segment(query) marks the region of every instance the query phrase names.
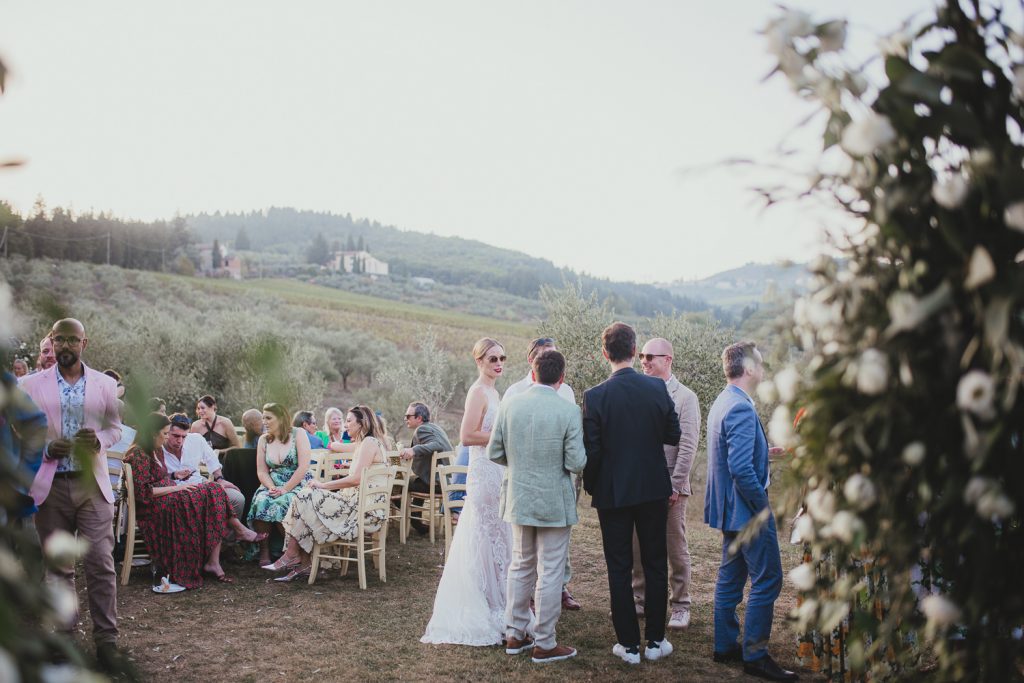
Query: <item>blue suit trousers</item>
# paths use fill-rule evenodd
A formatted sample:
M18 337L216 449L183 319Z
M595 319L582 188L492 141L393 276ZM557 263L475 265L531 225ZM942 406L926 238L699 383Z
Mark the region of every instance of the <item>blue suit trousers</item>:
M735 610L743 598L744 588L749 576L751 587L745 613L744 635L742 645L744 661L752 662L765 656L771 632L775 601L780 593L783 579L780 553L774 516L772 514L757 536L733 555L728 552L738 532L723 531L722 560L717 579L714 601L714 648L716 652L726 652L736 647L739 637L739 625Z

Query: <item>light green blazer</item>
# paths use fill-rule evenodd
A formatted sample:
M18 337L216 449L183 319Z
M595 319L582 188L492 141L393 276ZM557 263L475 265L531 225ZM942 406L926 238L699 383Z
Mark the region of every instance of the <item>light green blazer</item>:
M501 403L492 431L487 456L493 461L507 466L501 490L500 514L506 522L524 526L549 527L566 527L578 523L575 492L569 472L580 474L586 463L580 409L557 395L551 388L539 384Z

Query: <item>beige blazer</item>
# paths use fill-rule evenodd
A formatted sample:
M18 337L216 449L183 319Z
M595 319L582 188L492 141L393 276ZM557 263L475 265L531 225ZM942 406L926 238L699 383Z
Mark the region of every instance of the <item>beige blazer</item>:
M677 446L665 446L666 462L671 480L673 490L687 496L691 495L690 480L690 473L698 445L701 419L698 398L693 391L678 381L672 374L666 382L666 387L674 405L681 429L681 438Z

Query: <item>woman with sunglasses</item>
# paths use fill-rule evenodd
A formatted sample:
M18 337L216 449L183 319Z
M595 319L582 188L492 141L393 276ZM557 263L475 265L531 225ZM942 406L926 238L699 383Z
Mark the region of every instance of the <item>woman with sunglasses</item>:
M486 449L498 408L499 398L495 383L502 373L506 356L502 345L494 339L483 338L472 349L479 376L468 391L460 434L462 444L469 447L470 455L466 502L459 520L435 599L434 611L421 642L487 646L501 644L505 628L506 582L511 553L511 527L499 515L500 490L505 468L487 459Z

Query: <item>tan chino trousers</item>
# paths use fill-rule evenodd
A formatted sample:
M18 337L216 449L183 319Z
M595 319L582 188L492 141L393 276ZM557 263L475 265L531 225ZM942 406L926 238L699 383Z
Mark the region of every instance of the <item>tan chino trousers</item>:
M691 597L689 592L691 579L691 560L687 544L685 524L686 505L689 497L681 495L675 504L668 509L666 542L669 566L670 605L672 609L689 608L691 603ZM634 531L633 544L633 552L634 562L632 576L632 584L635 602L638 608L643 608L645 596L645 582L644 573L639 560L640 554L637 536Z

